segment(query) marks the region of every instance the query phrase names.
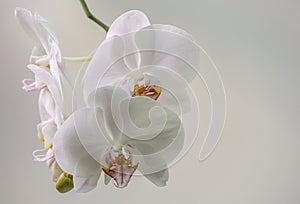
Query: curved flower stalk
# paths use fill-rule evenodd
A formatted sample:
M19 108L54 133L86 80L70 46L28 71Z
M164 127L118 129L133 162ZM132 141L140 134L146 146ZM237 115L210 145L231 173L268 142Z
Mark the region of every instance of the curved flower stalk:
M87 106L74 112L65 122L57 132L54 141L54 152L57 161L64 171L73 175L74 183L74 189L80 192L86 192L91 190L96 187L99 178L102 171L105 173L105 181L106 185L112 179L116 187L122 188L126 186L136 170L140 172L153 183L158 186L165 186L168 179L168 163L175 158L181 150L183 143L183 131L179 117L174 112L148 97L144 96L139 96L133 97L120 88L110 86L106 86L98 89L91 93L87 101ZM128 122L127 117L128 115L132 120Z
M15 14L20 24L34 43L34 47L30 56L29 63L27 66L35 75L35 79L27 79L23 80L23 89L27 91L35 91L40 90L39 98L38 102L41 122L37 126L38 137L44 144L44 149L34 151L33 154L36 160L42 162L48 161L47 163L52 172L52 179L55 183L59 180L59 176L63 174L63 172L55 160L52 148L52 144L54 136L57 130L62 124L65 117L69 114L65 104L70 100L72 89L63 72L61 69L62 60L57 38L45 19L38 15L37 13L33 14L28 10L21 8L15 8Z

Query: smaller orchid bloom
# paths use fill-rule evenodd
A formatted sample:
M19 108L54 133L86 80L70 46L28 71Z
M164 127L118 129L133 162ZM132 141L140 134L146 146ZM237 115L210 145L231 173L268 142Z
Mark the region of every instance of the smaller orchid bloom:
M56 160L63 170L68 173L73 175L74 185L75 190L81 192L86 192L91 190L96 187L99 178L102 171L104 172L106 185L112 179L116 187L123 188L127 186L133 174L138 171L153 183L158 186L165 186L168 179L168 165L176 156L181 150L183 143L183 131L179 117L174 112L147 96L132 96L119 88L110 86L106 86L98 89L91 93L88 99L87 106L74 112L57 131L54 139L53 148Z
M143 12L136 10L132 10L123 14L112 23L107 33L106 40L99 46L87 68L83 81L84 94L85 100L95 88L108 85L117 85L122 88L133 96L140 95L138 96L146 95L166 105L174 111L178 113L189 111L189 97L187 94L186 88L191 81L196 76L199 65L200 50L190 34L179 28L171 25L151 24L148 18ZM179 102L181 107L177 107Z
M28 35L34 42L34 47L31 54L27 67L34 73L36 79L26 79L23 81L25 90L28 91L47 89L51 94L55 103L56 107L56 122L59 126L62 123L64 116L63 116L66 112L70 112L64 102L65 100L69 98L72 91L71 85L70 84L62 69L62 57L57 38L46 20L42 17L36 13L33 14L29 11L25 9L21 8L15 8L15 14L18 21ZM44 101L41 98L40 102Z
M45 19L36 13L34 14L27 10L22 8L15 8L15 14L18 21L28 35L34 42L34 47L30 56L28 68L36 74L35 70L31 67L38 67L43 70L49 72L53 77L56 84L60 87L61 85L59 73L59 63L61 63L61 55L60 50L58 46L58 41L54 33L50 27ZM41 89L45 87L44 81L42 80L36 75L35 80L25 79L23 82L25 91L31 91Z

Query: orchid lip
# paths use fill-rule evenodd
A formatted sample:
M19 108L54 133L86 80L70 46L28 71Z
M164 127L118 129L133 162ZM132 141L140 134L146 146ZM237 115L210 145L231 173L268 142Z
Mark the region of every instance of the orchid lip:
M27 92L35 91L40 90L46 87L46 84L42 83L44 82L39 82L39 83L35 81L32 79L25 79L21 82L23 83L23 87L22 88Z
M47 161L52 158L54 157L54 153L53 153L52 149L37 149L39 150L35 150L33 153L34 160L39 162L43 162ZM46 150L47 152L43 154L43 152L45 152Z
M40 67L44 67L50 69L49 61L50 57L46 55L44 56L31 56L30 61L29 59L29 64L32 64Z
M137 96L146 96L151 98L155 100L157 100L161 93L162 89L161 87L154 85L147 85L143 84L141 85L135 84L133 93L132 91L131 93L132 97Z
M138 163L134 165L130 151L125 150L123 146L120 150L115 150L111 147L110 149L106 156L106 162L107 164L102 169L104 173L113 179L114 183L117 188L123 188L127 186L131 178L138 166Z
M155 100L157 100L160 95L162 91L162 87L159 86L159 81L152 76L146 73L144 74L139 74L141 75L140 78L135 77L134 80L131 80L132 82L130 89L130 92L132 97L139 96L146 96Z

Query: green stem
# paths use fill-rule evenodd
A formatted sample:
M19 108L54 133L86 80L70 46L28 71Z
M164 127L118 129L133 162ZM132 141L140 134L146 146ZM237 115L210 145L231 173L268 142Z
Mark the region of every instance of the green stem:
M107 32L109 28L109 26L108 26L94 16L90 11L85 1L86 0L80 0L82 7L87 17L96 23L101 27Z
M87 62L91 61L92 57L91 56L88 56L84 57L63 57L64 60L72 62Z

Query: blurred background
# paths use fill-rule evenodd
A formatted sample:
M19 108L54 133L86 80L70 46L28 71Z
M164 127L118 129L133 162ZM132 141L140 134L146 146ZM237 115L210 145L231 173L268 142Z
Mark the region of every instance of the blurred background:
M0 167L0 203L42 203L46 204L55 203L141 203L146 204L159 203L248 204L280 204L284 203L293 204L300 203L300 141L299 130L300 98L298 89L300 84L300 62L299 58L300 48L300 12L300 2L296 0L280 0L276 1L266 0L162 0L143 1L123 0L86 0L94 14L108 24L125 11L132 9L140 9L148 15L152 23L172 24L187 30L210 55L219 69L226 89L228 104L228 114L222 138L212 156L204 162L198 162L198 154L205 134L200 134L192 147L181 161L171 167L168 185L163 188L158 188L142 177L134 178L128 187L120 190L111 185L105 186L101 177L98 188L88 194L77 194L73 192L61 195L55 190L55 186L50 179L50 172L44 164L34 162L31 154L33 150L41 147L41 143L36 138L36 125L39 121L37 106L37 93L26 93L21 88L21 80L32 76L26 65L33 45L14 18L14 7L23 7L37 12L49 21L58 36L63 56L85 56L95 49L104 38L105 34L101 28L86 18L78 0L1 0L0 5L1 29L0 48L2 65L0 77L1 103L0 125L1 129ZM205 128L199 133L205 133Z

